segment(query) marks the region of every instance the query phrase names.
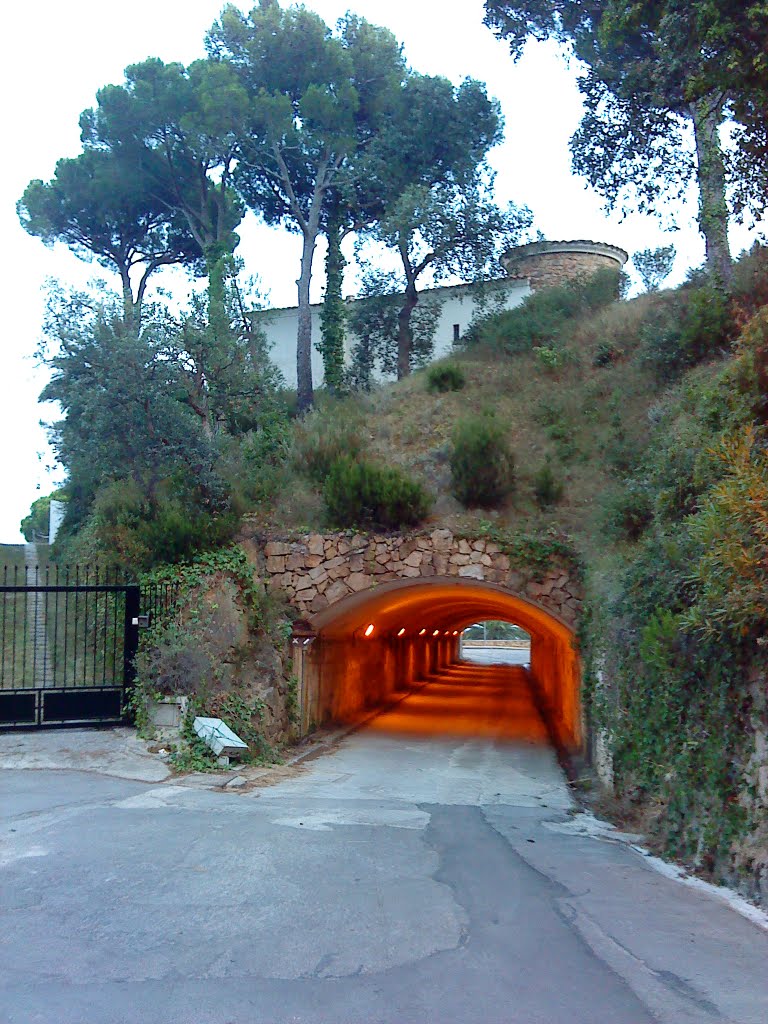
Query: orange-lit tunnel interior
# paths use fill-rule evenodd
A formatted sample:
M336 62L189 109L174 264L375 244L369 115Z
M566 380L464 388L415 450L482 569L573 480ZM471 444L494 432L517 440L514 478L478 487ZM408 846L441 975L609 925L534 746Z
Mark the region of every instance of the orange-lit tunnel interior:
M444 682L463 677L459 657L459 638L462 630L472 623L488 620L507 621L521 626L531 637L530 668L526 677L552 736L566 750L578 751L582 745L580 694L580 667L572 630L552 613L495 585L469 580L434 577L427 580L406 580L389 583L352 595L311 618L311 638L297 638L296 653L301 695L302 730L324 723L354 721L367 710L383 705L436 675ZM512 670L506 667L485 666L472 676L480 694L483 686L503 687ZM446 703L452 697L450 684L445 691Z

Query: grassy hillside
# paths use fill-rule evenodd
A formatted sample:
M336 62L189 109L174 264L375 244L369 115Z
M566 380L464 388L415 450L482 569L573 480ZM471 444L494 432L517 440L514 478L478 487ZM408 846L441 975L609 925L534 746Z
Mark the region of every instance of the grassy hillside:
M659 387L639 356L641 326L656 298L647 295L631 302L618 303L568 326L557 342L557 365L553 366L531 347L526 350L508 353L502 337L489 337L497 328L493 323L478 332L478 340L446 362L459 365L467 382L459 392L431 393L428 389L429 370L421 370L403 381L384 386L369 395L323 404L300 429L293 470L265 521L291 528L321 526L324 513L318 490L300 470L308 452L321 443L336 445L338 455L362 438L361 453L383 462L398 465L423 482L435 499L428 522L463 529L485 519L505 528L529 530L552 527L569 532L586 557L594 557L604 549L606 504L619 488L621 478L647 444L649 433L648 409L658 397ZM486 410L502 425L515 457L515 485L509 500L499 507L487 510L464 508L452 494L449 462L452 434L461 418ZM536 477L547 464L563 496L552 506L543 506L535 498Z

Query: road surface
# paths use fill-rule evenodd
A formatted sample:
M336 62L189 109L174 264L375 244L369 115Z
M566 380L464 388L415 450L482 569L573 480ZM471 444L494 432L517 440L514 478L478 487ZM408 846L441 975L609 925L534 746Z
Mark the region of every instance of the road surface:
M768 934L717 900L662 876L626 844L593 837L574 806L518 668L467 667L454 670L304 767L278 771L276 784L239 793L205 790L173 781L153 785L76 771L0 771L0 1021L4 1024L520 1024L765 1024L768 1019Z

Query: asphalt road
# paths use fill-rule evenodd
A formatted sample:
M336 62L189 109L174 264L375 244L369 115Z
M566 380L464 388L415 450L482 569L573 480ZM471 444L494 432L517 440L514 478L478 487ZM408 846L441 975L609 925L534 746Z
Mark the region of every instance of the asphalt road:
M589 835L590 820L576 812L518 668L502 673L481 667L455 670L304 767L280 771L276 784L239 793L127 781L84 772L7 770L0 772L0 1021L6 1024L398 1024L704 1024L765 1024L768 1019L768 934L719 901L650 870L647 860L624 844Z

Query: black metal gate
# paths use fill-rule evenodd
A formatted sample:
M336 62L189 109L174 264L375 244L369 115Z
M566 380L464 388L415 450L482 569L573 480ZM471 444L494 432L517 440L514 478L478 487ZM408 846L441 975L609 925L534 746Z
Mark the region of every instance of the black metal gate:
M148 623L148 616L141 616L141 587L105 570L85 571L54 568L42 571L18 566L4 569L0 575L0 729L119 723L125 720L126 700L135 676L134 660L137 651L140 625Z

